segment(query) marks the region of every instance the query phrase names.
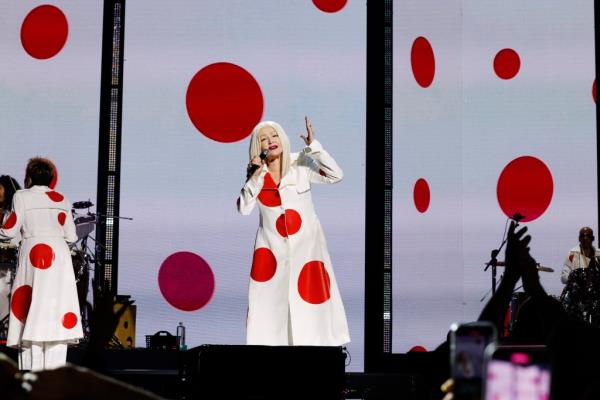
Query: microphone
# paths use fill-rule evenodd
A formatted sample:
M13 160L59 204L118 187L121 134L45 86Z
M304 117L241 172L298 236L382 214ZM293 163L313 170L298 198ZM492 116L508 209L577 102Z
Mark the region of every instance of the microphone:
M248 168L246 178L249 179L256 171L260 166L255 164L251 164ZM259 157L261 161L265 159L270 151L268 149L264 149L259 155Z

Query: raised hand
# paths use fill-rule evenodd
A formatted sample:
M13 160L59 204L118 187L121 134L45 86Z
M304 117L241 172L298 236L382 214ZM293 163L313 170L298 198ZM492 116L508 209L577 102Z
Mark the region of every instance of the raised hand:
M314 138L314 131L312 127L312 124L310 120L306 115L305 117L305 121L307 134L306 136L302 135L299 136L305 141L306 146L309 146L312 142Z

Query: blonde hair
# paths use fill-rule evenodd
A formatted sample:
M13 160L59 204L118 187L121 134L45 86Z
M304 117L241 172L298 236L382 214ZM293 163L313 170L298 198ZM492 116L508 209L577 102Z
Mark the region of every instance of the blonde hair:
M249 159L251 160L260 155L261 149L259 133L264 127L270 127L274 129L278 135L282 146L281 161L280 159L281 167L281 177L285 176L289 170L290 166L290 146L288 137L282 127L278 123L271 121L262 121L256 125L251 134L249 150Z

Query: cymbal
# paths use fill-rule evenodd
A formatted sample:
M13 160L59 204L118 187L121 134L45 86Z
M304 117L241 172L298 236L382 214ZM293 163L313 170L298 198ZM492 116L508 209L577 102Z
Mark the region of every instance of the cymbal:
M555 270L554 268L543 266L539 264L537 264L537 270L541 272L554 272ZM505 267L505 262L503 261L498 261L496 265L499 267ZM487 265L487 263L483 264L486 265Z

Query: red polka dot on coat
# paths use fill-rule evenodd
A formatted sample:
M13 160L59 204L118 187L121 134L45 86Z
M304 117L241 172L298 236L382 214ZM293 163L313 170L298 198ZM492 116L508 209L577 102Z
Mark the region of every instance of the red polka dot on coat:
M72 312L68 312L63 315L62 320L62 324L66 329L70 329L74 328L77 324L78 320L78 318L76 314Z
M10 229L14 227L16 225L17 221L17 217L15 212L11 212L11 213L6 221L3 226L3 229Z
M280 194L277 186L269 172L264 176L264 183L262 188L258 196L259 201L264 205L268 207L274 207L282 205Z
M505 80L511 79L515 77L518 73L520 69L521 64L519 55L514 49L506 48L499 51L495 56L493 64L494 70L498 77Z
M417 37L413 43L411 50L411 64L413 75L416 81L421 87L426 88L430 86L434 79L435 73L435 58L432 46L426 38L422 37Z
M320 304L326 301L330 298L330 278L322 261L310 261L303 266L298 279L298 292L303 300L311 304Z
M553 180L551 172L544 162L532 156L523 156L515 159L508 163L502 171L499 177L497 185L497 198L501 209L507 217L512 217L514 214L519 213L524 216L523 222L528 222L536 219L542 215L550 205L553 194Z
M256 79L245 69L235 64L224 62L220 62L206 66L197 72L189 84L186 95L186 106L188 115L196 129L205 136L217 142L228 143L239 141L247 137L262 117L264 104L262 91Z
M48 59L59 53L65 45L68 35L68 22L66 17L60 9L52 5L47 4L38 6L29 12L23 21L20 33L21 42L24 49L31 57L38 59Z
M271 279L274 275L276 271L277 263L276 259L273 253L270 249L265 247L260 247L262 248L257 248L254 252L251 274L251 278L255 281L260 282L265 282Z
M58 192L54 191L49 191L51 192L46 192L46 194L52 201L57 202L61 202L64 200L64 196Z
M55 255L52 249L48 244L40 243L33 246L29 253L29 259L32 265L37 268L42 269L46 269L52 266L55 256Z
M61 226L65 226L64 225L66 221L67 216L65 212L60 212L58 215L58 221Z
M322 169L319 169L319 174L324 177L328 176L327 175Z
M570 254L569 257L569 261L572 262L573 262L574 256L574 254Z
M13 314L20 322L24 323L27 317L31 302L32 294L32 287L28 285L23 285L14 290L12 294L11 301L11 310Z
M313 0L313 4L320 10L327 13L333 13L338 12L346 6L347 0Z
M287 237L296 233L301 229L302 220L300 214L296 211L292 209L287 209L289 210L285 210L285 213L279 216L276 221L276 228L280 235L284 237Z
M215 291L215 279L213 271L207 262L200 256L191 252L183 251L172 254L165 259L160 267L158 277L158 283L161 294L170 305L182 311L193 311L201 309L209 303Z

